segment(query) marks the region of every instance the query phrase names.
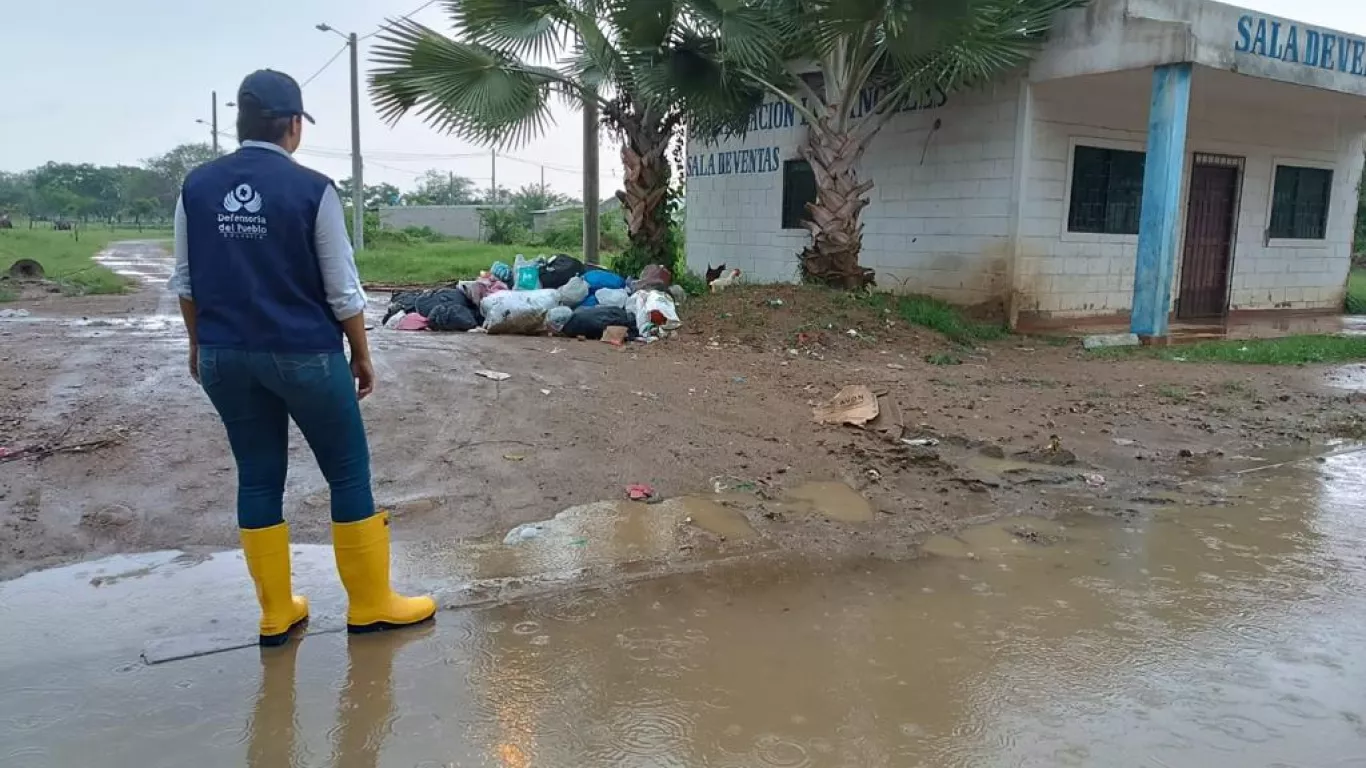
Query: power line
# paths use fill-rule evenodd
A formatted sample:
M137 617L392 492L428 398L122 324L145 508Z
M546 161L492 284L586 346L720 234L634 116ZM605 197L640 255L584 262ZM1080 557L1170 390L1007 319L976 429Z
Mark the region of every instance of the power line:
M347 50L348 44L343 44L341 48L329 58L325 64L299 85L301 89L308 85L325 71Z
M406 20L410 20L410 17L418 13L435 4L439 0L429 0L413 10L399 17ZM386 24L381 24L373 31L359 38L361 40L367 39L379 33L385 28Z

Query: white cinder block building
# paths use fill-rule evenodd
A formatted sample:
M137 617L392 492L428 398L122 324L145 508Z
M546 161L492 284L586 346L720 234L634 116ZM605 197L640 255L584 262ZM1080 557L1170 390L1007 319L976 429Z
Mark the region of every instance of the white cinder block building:
M1001 303L1022 327L1128 319L1138 334L1164 336L1169 318L1200 321L1249 311L1337 311L1342 304L1366 140L1366 38L1203 0L1097 0L1085 9L1068 12L1028 69L972 92L929 92L897 115L874 141L862 162L861 175L876 184L865 212L863 265L874 268L880 288L933 295L961 304ZM769 103L758 109L745 136L689 146L687 186L687 252L690 269L725 263L755 281L795 280L808 233L799 225L815 183L798 150L806 129L786 103Z

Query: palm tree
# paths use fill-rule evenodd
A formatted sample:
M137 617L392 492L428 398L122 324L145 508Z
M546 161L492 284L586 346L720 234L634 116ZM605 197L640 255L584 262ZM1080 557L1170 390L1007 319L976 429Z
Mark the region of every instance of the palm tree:
M808 208L811 243L800 256L806 279L852 289L866 285L873 275L858 264L862 241L861 214L874 183L860 178L857 165L872 140L900 108L920 98L928 89L937 87L946 92L986 81L1026 62L1060 10L1084 4L1086 0L754 0L767 13L766 23L723 30L722 55L743 63L776 48L783 62L798 62L773 76L774 67L758 70L746 68L743 74L770 94L791 104L810 126L800 153L811 165L817 183L817 198ZM858 109L861 95L870 92L878 96L873 109Z
M713 136L724 130L741 130L763 93L722 56L717 37L724 28L752 26L765 12L725 0L700 0L685 7L673 0L452 0L447 5L458 33L455 40L407 18L389 23L373 53L370 90L381 117L392 122L413 111L435 129L486 145L515 146L545 133L552 124L551 106L554 96L575 107L594 102L621 144L624 190L618 192L628 223L632 266L656 263L674 266L668 238L672 170L667 156L670 143L685 121L694 135ZM763 61L777 59L769 41L755 38L746 48L748 71L763 71Z

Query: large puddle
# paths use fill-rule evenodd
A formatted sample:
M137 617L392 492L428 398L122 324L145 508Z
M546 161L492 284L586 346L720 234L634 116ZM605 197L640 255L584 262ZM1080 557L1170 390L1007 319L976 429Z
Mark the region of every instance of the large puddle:
M326 631L270 653L253 648L147 666L115 638L177 631L179 616L239 624L241 571L204 569L203 559L156 556L83 566L84 596L66 606L72 572L36 574L0 587L0 765L7 766L599 766L929 766L1366 766L1366 453L1244 474L1227 505L1158 509L1122 519L1083 515L1056 521L1018 518L929 541L926 557L914 562L809 563L759 558L721 559L696 572L498 605L443 611L432 629L353 638ZM661 512L671 529L694 523L744 539L750 530L726 511L695 505ZM299 581L319 592L321 613L340 611L327 562L308 556ZM678 545L645 529L620 534L627 549L649 556ZM559 553L592 549L554 526L525 542ZM629 519L646 513L629 508L575 513Z

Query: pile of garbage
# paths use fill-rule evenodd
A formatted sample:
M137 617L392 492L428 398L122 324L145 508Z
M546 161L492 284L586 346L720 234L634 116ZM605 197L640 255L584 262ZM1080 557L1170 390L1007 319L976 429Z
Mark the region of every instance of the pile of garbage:
M687 297L682 288L673 284L671 272L661 265L647 266L634 281L597 265L587 265L565 254L529 259L519 254L511 266L498 261L474 280L461 281L442 288L398 293L392 297L383 325L398 330L469 331L494 334L553 335L623 342L628 339L652 341L672 335L681 325L675 306Z

